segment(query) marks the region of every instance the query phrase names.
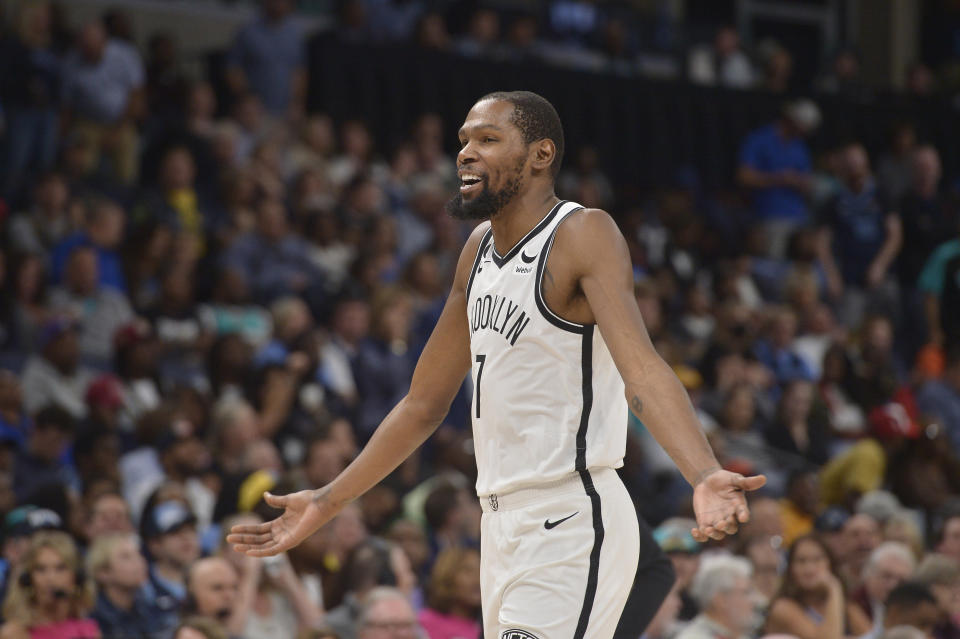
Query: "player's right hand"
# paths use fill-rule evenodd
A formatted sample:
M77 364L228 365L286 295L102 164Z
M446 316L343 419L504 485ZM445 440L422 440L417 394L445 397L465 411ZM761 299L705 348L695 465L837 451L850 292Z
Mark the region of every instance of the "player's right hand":
M284 512L276 519L259 524L241 525L234 526L227 538L227 542L233 544L236 551L255 557L264 557L276 555L297 545L337 514L337 509L333 508L323 497L320 491L305 490L279 497L265 492L264 497L267 504L278 509L283 508Z

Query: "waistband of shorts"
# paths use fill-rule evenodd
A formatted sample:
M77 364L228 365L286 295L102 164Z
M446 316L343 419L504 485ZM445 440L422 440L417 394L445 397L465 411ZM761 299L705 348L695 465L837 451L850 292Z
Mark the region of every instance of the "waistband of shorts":
M560 496L573 493L583 493L585 489L583 477L579 471L556 480L503 493L492 493L478 496L483 513L508 511L517 509L542 500L546 498ZM613 468L602 467L587 469L594 484L606 479L608 475L616 476L616 472Z

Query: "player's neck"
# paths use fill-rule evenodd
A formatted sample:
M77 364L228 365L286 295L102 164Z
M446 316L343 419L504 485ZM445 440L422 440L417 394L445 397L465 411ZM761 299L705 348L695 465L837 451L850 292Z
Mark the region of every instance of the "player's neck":
M511 201L501 212L491 219L491 226L493 233L494 245L498 253L502 255L506 253L549 213L559 200L550 186L543 189L530 190Z

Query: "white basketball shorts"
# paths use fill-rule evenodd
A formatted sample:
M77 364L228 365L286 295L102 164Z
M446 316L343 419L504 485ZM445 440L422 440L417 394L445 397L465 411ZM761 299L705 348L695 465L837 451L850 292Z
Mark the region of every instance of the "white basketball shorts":
M613 469L600 468L581 471L548 486L519 490L506 495L480 496L483 512L481 528L481 585L483 604L484 639L611 639L614 635L636 575L640 544L637 513L626 489Z

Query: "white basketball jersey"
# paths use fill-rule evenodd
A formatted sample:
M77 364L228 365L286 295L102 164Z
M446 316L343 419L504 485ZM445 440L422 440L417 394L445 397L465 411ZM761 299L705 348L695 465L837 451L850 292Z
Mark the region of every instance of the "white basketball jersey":
M568 477L572 473L597 467L621 467L625 451L627 411L623 382L597 326L576 324L560 318L547 307L542 294L542 278L558 225L583 207L573 202L560 202L503 257L496 251L490 229L482 238L466 289L474 394L471 410L478 474L477 495L502 494Z

